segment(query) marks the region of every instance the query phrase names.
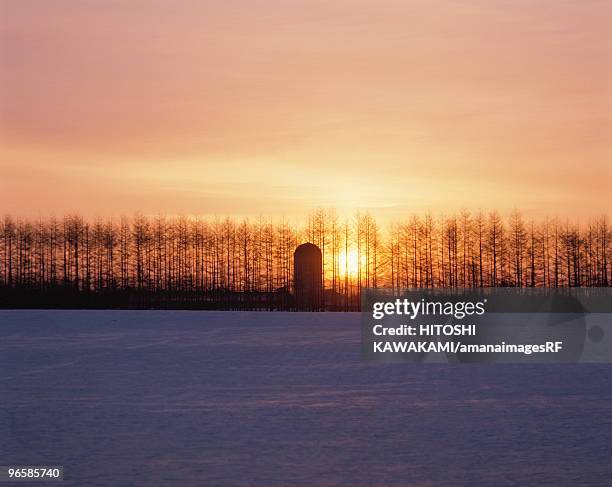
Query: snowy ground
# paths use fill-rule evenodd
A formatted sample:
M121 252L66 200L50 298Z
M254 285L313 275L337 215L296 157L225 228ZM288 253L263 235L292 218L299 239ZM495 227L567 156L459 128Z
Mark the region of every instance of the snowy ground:
M64 464L65 486L265 486L569 486L610 487L612 479L612 365L549 366L362 364L359 355L359 315L352 314L245 313L170 311L0 311L0 464Z

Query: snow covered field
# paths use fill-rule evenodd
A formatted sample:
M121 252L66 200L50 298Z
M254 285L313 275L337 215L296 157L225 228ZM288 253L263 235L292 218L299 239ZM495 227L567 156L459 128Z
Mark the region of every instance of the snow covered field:
M167 311L0 311L0 464L64 465L65 486L336 486L611 486L612 476L612 365L547 366L363 364L359 355L359 316L355 314L255 313Z

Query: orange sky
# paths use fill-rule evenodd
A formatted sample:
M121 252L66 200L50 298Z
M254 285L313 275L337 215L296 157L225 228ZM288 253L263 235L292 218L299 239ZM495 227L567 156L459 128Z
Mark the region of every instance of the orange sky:
M79 211L87 216L142 213L299 216L315 206L336 206L340 212L368 208L384 218L425 211L450 212L463 207L506 210L519 206L528 215L556 214L580 217L612 212L612 2L608 0L457 0L209 1L65 1L0 1L0 213L34 216Z

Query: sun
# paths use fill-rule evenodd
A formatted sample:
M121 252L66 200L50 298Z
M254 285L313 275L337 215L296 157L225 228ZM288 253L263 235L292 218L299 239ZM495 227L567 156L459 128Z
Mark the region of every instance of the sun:
M356 250L349 250L348 253L344 252L340 253L338 262L339 268L339 274L343 277L347 275L350 277L356 276L358 272L359 268L359 258L358 254Z

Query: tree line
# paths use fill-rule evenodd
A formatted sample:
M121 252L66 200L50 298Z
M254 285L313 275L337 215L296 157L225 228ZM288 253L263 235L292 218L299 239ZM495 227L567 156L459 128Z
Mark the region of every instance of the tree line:
M314 210L301 227L284 220L215 218L211 219L136 215L130 218L87 220L78 215L35 220L4 217L0 225L0 306L97 307L173 307L227 309L291 309L293 292L293 253L297 245L307 241L316 244L322 251L325 308L335 310L354 310L359 308L361 288L379 288L436 287L466 288L479 287L564 287L609 286L612 281L612 232L605 216L580 224L555 219L526 220L518 210L503 219L497 211L472 214L466 210L450 216L416 215L382 228L369 213L359 213L350 218L340 218L334 210Z

